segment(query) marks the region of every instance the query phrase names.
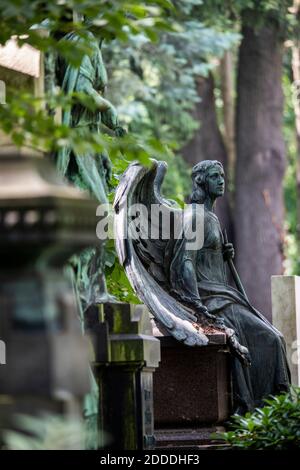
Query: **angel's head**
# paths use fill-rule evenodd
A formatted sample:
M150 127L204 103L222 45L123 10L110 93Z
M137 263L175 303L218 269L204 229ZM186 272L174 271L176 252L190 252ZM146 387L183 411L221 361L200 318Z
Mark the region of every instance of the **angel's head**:
M193 203L203 204L208 197L214 200L224 194L225 184L225 179L224 170L222 165L219 161L213 160L204 160L195 165L192 170L192 178L193 184L192 189L192 193L190 198L190 202Z

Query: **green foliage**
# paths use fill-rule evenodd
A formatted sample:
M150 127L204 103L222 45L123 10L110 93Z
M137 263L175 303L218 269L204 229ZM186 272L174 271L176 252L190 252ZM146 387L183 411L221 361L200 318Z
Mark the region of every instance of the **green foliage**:
M118 301L123 302L134 304L140 304L141 302L136 296L133 289L130 284L124 270L120 265L117 257L115 254L114 262L112 266L107 267L105 272L106 276L108 292L110 293L118 299Z
M205 27L198 21L194 21L190 19L181 22L181 31L174 33L162 33L158 42L153 44L143 35L136 37L131 37L126 47L117 43L108 43L104 49L105 61L111 76L109 93L119 104L119 114L128 123L130 131L154 136L159 140L167 142L170 146L180 148L186 141L190 139L199 125L191 116L191 110L199 99L196 87L195 78L199 76L206 76L211 69L217 64L216 58L221 57L225 50L230 48L239 41L240 36L233 32L220 32Z
M9 135L17 146L26 145L52 155L63 146L69 146L77 153L108 153L113 163L112 190L118 183L120 175L131 161L137 160L146 165L150 165L150 157L167 160L169 168L163 188L165 195L181 204L189 193L190 183L187 166L180 157L180 150L199 128L199 122L193 117L192 110L199 99L197 91L195 78L206 75L213 69L224 52L237 44L240 39L238 32L242 17L244 23L258 28L267 21L276 21L281 27L285 38L300 30L297 20L291 9L292 0L184 0L121 1L107 0L56 0L48 2L41 0L0 0L0 44L4 44L14 34L21 44L25 42L46 53L63 55L73 65L79 65L83 55L91 52L88 37L89 30L105 40L103 44L104 61L109 71L108 98L117 106L121 122L127 125L129 132L124 138L116 138L103 132L99 134L84 129L79 136L77 130L61 125L48 114L49 109L67 109L78 100L93 111L94 103L83 94L75 93L67 97L57 91L39 98L34 97L28 88L15 90L8 89L7 106L0 106L0 128ZM286 66L283 84L285 93L284 134L287 147L288 164L284 184L286 215L285 269L287 274L299 274L300 269L297 245L296 178L296 161L297 157L291 84ZM137 301L129 284L110 247L110 260L107 267L109 289L123 301ZM82 38L75 49L71 42L56 39L70 31L76 31ZM113 189L110 196L111 202L114 196Z
M47 2L39 0L13 0L9 2L0 0L0 45L15 35L20 45L26 43L43 52L53 61L57 53L75 66L80 66L83 55L92 53L89 37L90 30L100 38L118 45L125 42L132 41L142 35L149 42L157 40L161 31L172 31L174 27L174 19L165 13L174 9L170 0L153 0L142 3L138 0L124 1L94 0L63 0ZM159 159L164 159L169 152L164 143L151 133L145 134L133 130L123 138L117 138L106 133L104 128L102 133L92 132L87 128L78 129L70 128L53 119L53 114L49 110L68 110L73 105L79 102L91 110L95 111L95 103L84 94L73 93L68 96L50 87L51 91L38 98L34 96L32 90L26 86L7 90L7 105L0 106L0 127L11 139L16 146L26 146L52 155L63 147L70 147L75 153L82 154L108 153L113 163L112 187L117 185L119 176L132 160L136 160L145 165L150 163L149 158L154 156ZM114 251L111 246L107 253L108 289L121 300L132 302L138 302L122 269L117 262ZM75 45L60 38L69 31L74 31L82 39ZM118 99L114 95L112 102L118 104Z
M30 93L15 93L10 96L8 104L0 106L0 125L3 131L10 136L16 146L25 145L34 149L49 153L53 153L63 147L68 146L77 154L100 153L107 151L113 161L116 161L116 169L120 171L124 170L130 161L137 160L144 164L149 164L149 157L156 153L160 158L167 152L162 144L149 136L142 137L138 135L129 134L122 138L118 139L104 133L93 132L86 128L82 128L79 134L77 128L70 128L62 124L57 124L45 110L44 102L66 107L76 101L85 102L86 106L93 110L93 103L89 103L85 95L74 93L66 97L60 94L55 97L34 98Z
M155 0L141 4L138 0L119 2L100 0L70 0L47 2L42 1L14 0L8 2L0 0L1 15L0 20L0 44L4 44L11 36L16 36L20 43L25 42L42 51L53 54L60 54L75 66L79 65L83 55L91 52L89 37L89 30L103 38L115 38L119 41L124 41L135 35L142 34L150 40L155 40L159 30L172 30L172 21L162 19L166 8L172 8L172 4L167 0ZM112 158L117 157L126 149L129 160L137 158L143 161L149 149L152 154L159 144L152 145L154 139L113 139L89 133L83 138L75 131L53 121L46 111L50 109L66 109L76 100L88 100L84 95L64 97L61 93L47 94L39 99L21 89L16 92L10 91L6 106L0 108L0 126L5 133L9 134L16 146L27 145L46 152L53 152L62 146L69 146L76 150L83 145L96 152L106 149L110 153ZM58 39L67 31L75 31L83 39L76 44L76 49L70 42ZM86 105L92 109L94 104L90 101ZM142 140L147 141L143 149ZM73 22L73 13L77 20ZM83 22L83 16L89 19Z
M10 450L79 450L84 448L84 443L87 438L86 434L86 430L82 422L74 419L66 420L65 418L51 414L47 414L37 417L33 417L25 415L19 415L15 416L15 425L19 431L5 430L3 433L4 444L3 449Z
M108 292L115 296L119 301L128 303L139 304L140 300L136 296L132 288L123 268L120 264L116 254L114 244L114 240L110 239L106 245L106 270L105 270Z
M126 41L129 34L144 34L152 40L156 39L158 31L171 28L170 22L163 19L165 9L172 9L172 3L168 0L157 0L147 1L142 3L138 0L123 1L105 0L56 0L49 2L42 0L9 0L0 0L0 44L4 44L12 35L16 35L20 41L24 41L41 50L48 51L52 48L59 51L67 60L79 63L81 59L79 50L74 51L66 41L60 44L53 38L46 35L40 35L39 30L41 23L46 31L66 33L70 31L75 31L86 39L87 25L81 20L85 17L89 19L88 29L93 28L93 32L98 32L101 38L108 39L116 38L122 41ZM82 44L84 54L89 47L88 40ZM43 23L46 18L48 23Z
M169 160L177 182L174 187L176 197L181 191L181 199L186 187L182 162L176 169L176 163L171 157L171 149L180 148L193 134L199 125L192 117L190 112L198 98L194 78L198 75L205 75L213 66L213 58L220 55L239 38L230 32L221 33L205 27L193 18L193 9L201 4L201 0L191 0L184 2L161 0L141 2L136 0L120 2L101 0L68 0L51 2L20 0L0 1L1 14L0 23L0 45L15 34L21 43L25 42L49 54L59 54L75 65L79 65L82 55L90 52L88 33L90 30L107 40L105 62L108 66L110 78L108 88L112 102L118 104L120 118L128 124L130 134L121 140L107 135L93 133L85 129L79 137L77 130L61 125L48 114L49 109L67 109L78 100L93 110L95 104L84 95L74 94L67 97L57 91L39 98L34 97L28 90L8 90L7 106L0 106L0 128L9 135L17 146L25 145L52 154L66 145L78 153L107 151L113 162L115 174L113 184L117 183L117 175L125 169L126 163L136 159L148 165L150 156ZM82 37L76 48L67 41L58 40L62 35L72 30ZM139 66L142 71L142 77L136 72ZM82 21L83 16L89 21Z
M164 159L168 165L168 169L163 185L162 191L165 196L175 201L182 207L187 202L187 198L191 191L191 175L190 177L191 170L180 155L175 156L171 155Z
M230 427L230 431L214 435L214 437L224 441L235 449L256 450L295 450L300 448L300 388L294 388L291 392L279 395L265 400L267 405L260 409L256 409L253 413L248 413L244 416L233 416Z

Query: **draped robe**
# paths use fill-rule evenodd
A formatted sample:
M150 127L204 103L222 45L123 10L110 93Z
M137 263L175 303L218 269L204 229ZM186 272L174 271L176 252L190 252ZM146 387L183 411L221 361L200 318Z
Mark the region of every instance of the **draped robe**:
M171 291L184 302L188 299L194 303L201 301L207 308L209 312L223 318L226 326L235 330L239 342L249 350L251 361L251 366L245 366L235 357L231 357L231 366L233 383L234 407L236 413L244 413L258 407L263 406L263 399L272 393L274 395L289 389L290 381L290 373L287 361L285 343L282 334L259 312L252 306L242 293L229 285L226 270L226 264L223 258L223 236L218 218L214 213L205 209L204 218L204 243L201 249L195 250L188 250L187 240L183 237L175 242L171 256L166 261L169 266ZM192 218L186 224L193 223Z

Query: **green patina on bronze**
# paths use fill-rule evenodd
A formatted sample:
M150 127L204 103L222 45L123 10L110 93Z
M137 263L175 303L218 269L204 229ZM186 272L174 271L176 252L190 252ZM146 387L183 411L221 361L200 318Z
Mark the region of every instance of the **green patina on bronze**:
M186 239L180 240L175 244L170 267L170 276L173 292L177 293L179 297L188 297L202 306L202 311L205 315L209 313L221 318L226 326L235 331L239 343L248 349L251 365L248 367L236 358L232 358L232 365L235 411L241 413L263 405L263 398L271 394L281 393L289 388L290 376L286 355L284 337L251 304L243 292L229 285L226 269L226 262L232 260L234 256L234 250L231 243L225 243L218 218L213 211L216 199L223 195L225 187L224 171L220 162L214 161L203 161L194 166L192 173L193 189L191 196L191 202L195 204L204 204L204 246L199 250L190 251L186 249Z
M65 94L82 93L92 100L96 107L93 111L81 103L74 104L71 108L63 111L62 120L63 124L76 130L84 138L86 131L100 133L103 125L113 131L116 136L122 136L125 132L123 128L119 126L116 108L107 100L103 96L107 83L107 75L101 52L101 40L89 31L89 43L92 53L84 55L79 67L75 67L59 57L56 64L56 73L58 83ZM80 189L88 191L98 202L104 204L108 202L107 195L108 186L111 175L111 164L108 153L104 152L97 154L84 153L80 154L74 153L70 147L64 147L59 151L56 159L59 172ZM104 272L105 260L105 246L100 240L98 245L87 248L79 255L73 256L70 262L73 281L79 307L83 330L84 332L84 316L87 309L92 305L103 303L111 298L107 292ZM85 398L84 413L87 424L89 439L86 448L97 448L99 440L97 436L98 402L99 398L98 387L91 372L92 392ZM62 38L72 43L75 49L82 39L76 34L72 32Z

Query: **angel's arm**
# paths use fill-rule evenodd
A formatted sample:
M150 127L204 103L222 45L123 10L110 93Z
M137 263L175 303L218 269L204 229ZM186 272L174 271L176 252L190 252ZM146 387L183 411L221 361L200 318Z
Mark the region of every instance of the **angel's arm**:
M94 87L91 78L87 75L87 71L91 69L90 57L85 57L81 66L76 85L76 91L82 92L91 98L101 113L101 119L104 125L110 129L115 131L120 136L124 135L124 130L119 126L117 110L110 101L104 98Z
M119 124L117 111L110 101L106 99L98 92L93 88L91 81L86 78L82 76L79 76L78 81L78 91L82 91L92 98L101 114L101 120L104 125L110 129L116 132L116 135L122 137L126 132Z
M178 299L182 301L185 304L201 312L208 312L202 302L198 290L196 271L196 251L190 251L186 250L186 245L185 240L182 240L175 249L176 257L172 263L170 277L171 289Z
M78 79L76 85L76 91L85 93L87 95L91 98L92 98L99 111L103 112L113 107L113 106L109 101L102 97L100 93L95 90L92 83L90 79L88 79L85 75L81 74L79 74Z
M170 279L173 279L172 288L173 293L175 294L179 301L191 308L194 312L199 321L212 322L215 326L224 327L222 319L216 320L216 315L209 313L207 308L203 303L199 294L196 272L196 251L188 251L182 248L182 253L181 262L177 266L177 273L173 273ZM183 243L183 247L185 247L185 243Z
M180 267L181 272L176 283L176 291L179 296L187 303L197 306L202 304L198 291L196 275L193 262L190 258L186 258L183 262Z

